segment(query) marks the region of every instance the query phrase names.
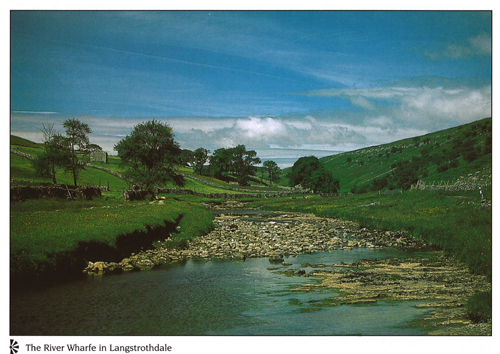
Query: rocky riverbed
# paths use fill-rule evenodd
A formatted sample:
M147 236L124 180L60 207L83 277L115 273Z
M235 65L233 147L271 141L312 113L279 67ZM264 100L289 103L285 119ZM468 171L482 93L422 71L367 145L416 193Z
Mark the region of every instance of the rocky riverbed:
M292 291L316 291L320 289L331 289L340 295L320 302L317 306L357 305L391 301L419 301L419 306L433 309L426 317L421 318L414 325L428 329L430 334L447 335L491 335L491 323L474 324L466 317L465 302L476 291L486 291L491 289L491 284L482 276L471 274L464 265L438 251L423 241L414 239L405 232L379 231L365 229L353 222L317 217L311 214L289 213L262 214L252 213L251 217L235 213L219 213L214 222L218 226L211 233L190 241L184 249L170 249L167 241L154 249L134 254L118 263L90 262L85 272L96 274L143 270L188 259L201 259L210 260L216 258L232 259L236 261L243 261L248 258L259 257L268 258L273 266L268 270L286 273L286 275L311 277L314 281ZM391 247L403 250L427 252L425 257L359 260L351 264L307 264L298 269L288 269L289 264L284 261L284 257L293 257L299 254L331 250L349 250L357 247L381 248ZM243 207L232 203L232 209Z
M209 234L190 241L184 249L170 249L168 240L157 248L134 254L118 263L109 262L89 262L86 272L114 271L121 270L142 270L168 263L193 258L210 260L216 258L239 260L261 257L268 258L274 262L282 262L285 257L294 257L298 254L337 249L348 250L357 247L367 247L372 248L393 247L405 250L426 250L431 247L423 241L413 239L404 232L393 232L389 231L375 232L364 228L360 229L356 223L342 220L317 217L311 214L283 214L273 217L265 216L257 220L231 215L221 215L215 218L216 229Z

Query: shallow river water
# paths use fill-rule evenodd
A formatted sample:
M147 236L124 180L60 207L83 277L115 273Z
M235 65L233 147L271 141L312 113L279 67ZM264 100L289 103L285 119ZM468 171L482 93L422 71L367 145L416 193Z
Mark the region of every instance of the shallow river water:
M301 255L295 258L285 258L286 262L293 263L288 267L271 264L268 259L260 258L237 262L226 260L198 261L191 260L154 270L99 277L94 276L82 281L77 281L28 294L15 295L11 296L10 335L264 335L421 335L426 333L418 328L404 328L405 324L430 310L414 309L415 302L383 303L367 306L318 306L317 301L336 296L333 291L304 292L292 290L304 283L313 283L317 281L316 277L287 276L275 270L304 269L307 273L313 269L300 267L306 263L327 265L353 262L360 259L405 256L404 251L360 248L351 250L340 250Z

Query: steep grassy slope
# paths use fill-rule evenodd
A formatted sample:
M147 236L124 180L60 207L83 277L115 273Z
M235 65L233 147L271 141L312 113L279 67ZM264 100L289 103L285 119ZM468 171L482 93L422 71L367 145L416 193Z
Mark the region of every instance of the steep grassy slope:
M459 179L475 178L491 180L492 150L492 124L491 117L468 124L444 130L418 137L401 140L392 143L361 149L319 159L340 183L342 192L359 191L363 188L377 190L387 188L394 189L403 187L399 182L401 172L415 171L414 178L430 183L448 182L453 183ZM384 177L388 183L380 183L381 188L373 188L374 180L381 182Z

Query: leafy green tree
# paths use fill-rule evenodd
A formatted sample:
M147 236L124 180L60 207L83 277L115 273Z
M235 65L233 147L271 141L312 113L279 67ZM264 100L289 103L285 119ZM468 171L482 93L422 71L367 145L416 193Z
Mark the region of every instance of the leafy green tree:
M88 145L88 149L90 152L101 151L102 151L102 147L98 146L100 145L94 144L90 144Z
M209 158L211 173L215 178L222 179L224 174L225 173L229 172L230 168L231 161L231 157L230 152L224 148L220 148L215 150Z
M192 164L193 163L194 153L191 151L186 149L182 149L177 157L177 163L180 165L184 166L188 166Z
M277 163L271 160L270 160L263 162L263 165L267 170L269 178L270 183L271 183L279 181L280 177L281 170L277 164Z
M374 191L379 191L387 187L389 183L387 176L379 179L374 179L373 181L373 185L371 189Z
M405 190L410 189L412 184L418 183L418 166L414 164L407 163L405 164L400 164L396 171L393 172L393 179L396 180L397 187Z
M208 156L210 152L210 151L201 147L194 151L192 160L194 165L194 169L195 173L202 175L203 171L204 164L208 161Z
M230 149L232 157L232 169L236 176L237 176L238 184L244 186L248 186L250 176L255 174L256 170L255 166L261 162L260 158L257 157L257 153L253 150L247 151L244 145L238 145L237 147Z
M172 181L177 185L184 185L183 177L175 172L174 167L176 159L180 152L179 144L174 139L173 129L169 125L153 120L135 126L131 134L118 142L114 147L122 161L130 164L131 168L125 173L126 177L130 178L132 181L146 190L154 197L155 193L155 187L159 186L167 182Z
M323 168L313 171L310 175L305 178L302 183L305 188L308 188L314 191L314 193L334 193L338 192L340 188L340 184L339 180L333 178L332 174Z
M323 168L317 157L313 156L308 156L306 157L302 157L297 160L292 167L292 169L288 176L290 180L291 186L295 186L302 183L305 178L310 175L316 170Z
M288 175L292 186L300 185L305 188L311 189L316 193L336 193L340 188L340 183L338 180L334 179L330 172L326 171L326 170L317 157L313 156L299 158L292 167L292 172Z
M79 172L84 169L84 165L79 159L77 155L77 151L81 153L85 154L89 152L89 144L90 146L88 135L92 132L90 128L87 124L83 123L76 119L70 119L63 122L63 126L66 131L66 138L69 148L71 156L71 162L66 168L73 173L74 185L77 186L77 180Z

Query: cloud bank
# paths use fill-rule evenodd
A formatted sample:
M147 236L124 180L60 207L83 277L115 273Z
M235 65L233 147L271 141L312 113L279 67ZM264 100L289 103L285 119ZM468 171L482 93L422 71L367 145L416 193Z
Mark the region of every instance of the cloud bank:
M491 84L462 80L458 82L428 80L422 85L422 79L414 79L412 83L396 84L385 87L318 90L298 93L305 96L342 99L351 103L353 109L317 111L308 114L236 117L180 117L154 118L171 125L182 148L194 150L200 146L212 150L244 144L248 148L263 153L270 158L286 156L290 158L313 154L321 156L399 140L463 124L491 116ZM75 117L90 125L93 131L90 139L112 154L114 144L131 132L134 126L150 118L105 118L88 115ZM41 142L43 124L53 124L56 129L63 133L62 122L70 117L52 112L48 114L33 112L11 112L11 133Z

